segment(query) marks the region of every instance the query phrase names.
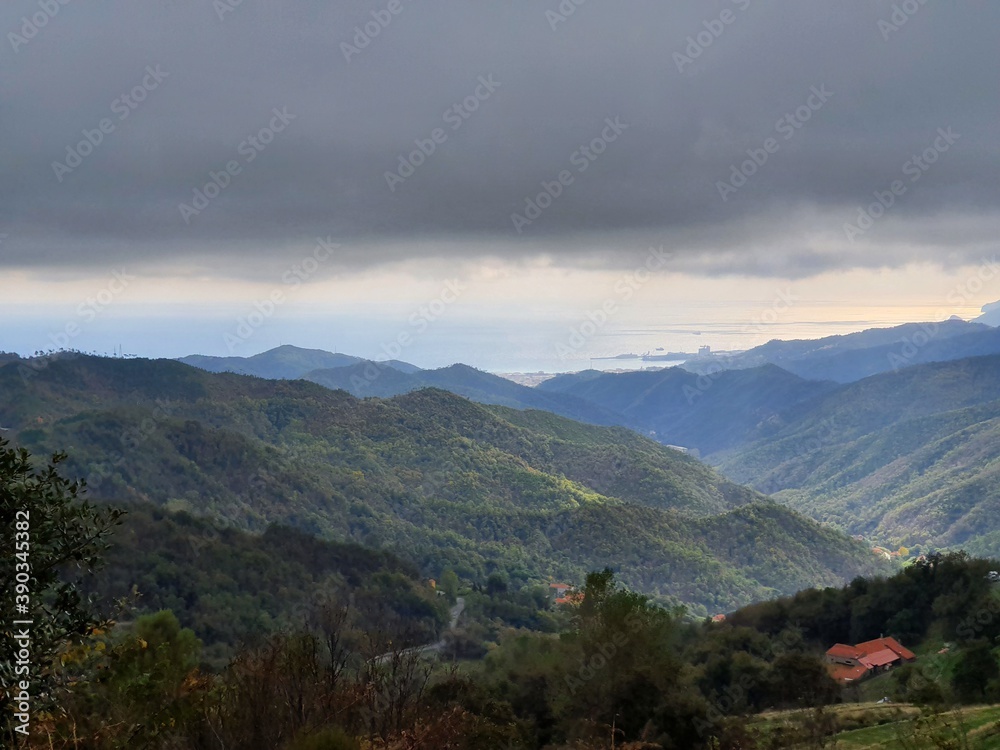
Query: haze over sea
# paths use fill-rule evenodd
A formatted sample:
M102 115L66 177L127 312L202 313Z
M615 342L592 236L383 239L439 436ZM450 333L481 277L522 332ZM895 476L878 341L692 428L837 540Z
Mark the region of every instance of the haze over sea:
M91 323L69 346L86 352L111 353L120 345L125 353L145 357L177 357L195 353L223 356L249 356L283 344L336 351L377 360L398 358L428 369L460 362L492 372L565 372L591 368L609 370L671 365L677 362L645 362L640 359L604 359L627 353L695 352L703 345L715 351L748 349L774 339L810 339L917 321L939 320L954 314L968 320L978 316L980 307L971 305L943 309L940 305L847 305L833 301L811 302L800 300L783 309L732 300L691 304L682 309L670 304L640 320L631 309L612 315L594 334L585 310L567 311L562 321L548 314L535 322L522 319L484 320L451 311L426 325L415 325L409 315L364 317L317 313L291 306L252 331L252 335L230 347L224 337L237 329L230 310L213 320L184 321L183 317L131 318L126 311L112 307ZM65 328L66 319L47 317L32 321L33 326L9 333L8 349L31 354L42 341L55 349L53 335ZM409 343L396 349L391 345L402 334L409 334Z
M439 330L428 331L422 340L413 345L410 360L421 366L434 367L461 361L492 372L564 372L590 368L608 370L673 365L679 362L646 362L639 359L598 359L630 353L696 352L700 346L710 346L713 351L748 349L774 339L812 339L848 333L876 327L888 327L915 321L933 320L937 307L881 307L852 308L833 304L799 304L795 310L778 315L774 323L763 323L764 310L745 316L742 321L731 318L732 302L724 305L711 305L689 310L685 316L642 324L620 325L612 319L575 351L571 341L573 330L580 331L586 318L568 324L546 323L514 329L509 326L492 330L484 326L441 323ZM973 320L979 313L977 306L952 313ZM568 355L561 345L573 350Z

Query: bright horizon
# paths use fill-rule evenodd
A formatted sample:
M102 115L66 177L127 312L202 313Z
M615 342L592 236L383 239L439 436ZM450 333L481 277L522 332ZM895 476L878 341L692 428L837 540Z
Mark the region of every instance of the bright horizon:
M181 3L162 8L114 0L93 7L67 3L33 32L36 0L17 0L0 7L5 134L0 149L0 349L22 352L66 347L152 356L252 354L285 342L376 358L404 333L410 336L401 356L427 368L462 361L487 369L579 368L592 357L658 349L747 348L773 338L816 337L911 321L976 317L981 307L1000 298L994 266L1000 233L998 120L997 7L955 8L916 2L905 18L884 2L856 9L822 0L785 5L745 0L669 5L649 0L614 6L587 3L564 19L527 0L494 6L447 0L427 7L407 4L367 44L354 41L373 20L370 9L322 3ZM241 321L262 315L249 336L237 335ZM575 334L606 316L581 345Z

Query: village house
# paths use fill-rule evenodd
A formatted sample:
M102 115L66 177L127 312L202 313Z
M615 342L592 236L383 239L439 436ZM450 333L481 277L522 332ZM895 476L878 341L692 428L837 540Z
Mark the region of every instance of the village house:
M579 605L583 599L583 592L576 591L574 587L566 584L554 583L549 586L551 595L555 596L554 603L558 605Z
M570 585L561 583L551 583L549 587L551 595L557 598L562 597L569 591L570 591L574 588Z
M884 637L854 645L836 644L826 651L826 657L828 670L833 678L844 685L860 681L875 674L889 670L903 663L915 661L916 656L892 637Z

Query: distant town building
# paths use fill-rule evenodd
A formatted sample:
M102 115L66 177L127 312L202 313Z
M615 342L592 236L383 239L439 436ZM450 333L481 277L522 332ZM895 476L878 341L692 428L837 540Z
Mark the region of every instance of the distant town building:
M699 346L698 353L699 356L709 356L711 353L711 347L708 345Z

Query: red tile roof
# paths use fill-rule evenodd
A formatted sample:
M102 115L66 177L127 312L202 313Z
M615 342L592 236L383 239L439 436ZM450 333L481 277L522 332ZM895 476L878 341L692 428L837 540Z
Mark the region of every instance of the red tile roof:
M889 649L902 658L908 660L915 659L915 654L901 645L897 640L891 637L885 637L861 643L856 646L857 650L863 655L868 655L885 649Z
M910 660L915 658L913 652L902 646L896 639L890 637L871 640L853 646L838 643L827 650L827 656L836 659L855 659L860 662L860 666L837 664L828 664L827 667L832 677L841 682L850 682L863 678L868 671L893 664L901 659Z
M857 659L862 655L856 647L838 643L831 647L826 652L828 656L842 658L852 658Z
M849 682L856 681L863 678L868 672L870 668L863 666L838 665L828 664L827 668L831 677L839 682Z
M887 648L862 656L860 660L862 664L872 668L877 668L891 664L900 660L900 655Z

